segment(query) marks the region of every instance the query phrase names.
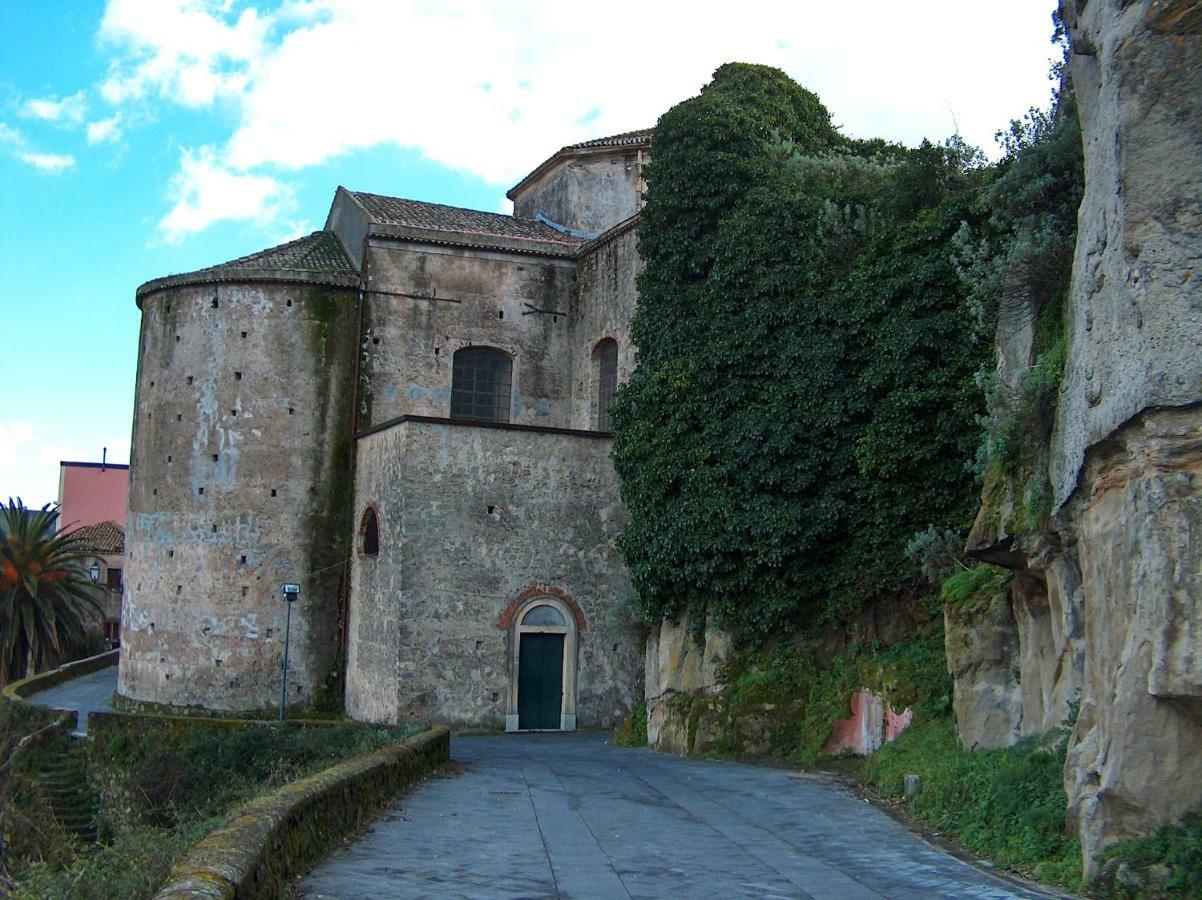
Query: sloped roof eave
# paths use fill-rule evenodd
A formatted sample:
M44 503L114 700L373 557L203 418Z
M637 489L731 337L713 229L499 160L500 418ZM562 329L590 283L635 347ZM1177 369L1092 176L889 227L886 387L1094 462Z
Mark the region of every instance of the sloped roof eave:
M361 279L357 273L337 273L325 271L309 271L285 268L259 269L218 268L162 277L148 281L139 286L136 291L136 303L140 309L145 297L163 290L179 287L241 282L309 284L345 288L358 288Z
M604 139L597 141L588 141L563 147L550 156L507 191L506 197L512 201L520 191L535 181L561 161L572 158L621 154L650 148L652 143L651 137L653 129L625 133L631 138L615 143L603 143ZM644 135L636 138L635 135Z

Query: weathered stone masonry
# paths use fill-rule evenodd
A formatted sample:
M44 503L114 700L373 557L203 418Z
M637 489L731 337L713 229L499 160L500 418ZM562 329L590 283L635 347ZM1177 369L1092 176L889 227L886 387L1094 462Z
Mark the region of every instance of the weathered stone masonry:
M562 611L567 652L561 727L615 724L634 704L639 668L636 634L613 610L629 588L614 542L624 522L606 434L600 431L598 342L617 342L619 380L635 365L628 338L639 261L633 247L643 163L650 149L649 132L637 132L561 149L512 191L518 218L337 189L324 232L211 269L150 282L137 292L143 316L127 550L127 598L119 692L133 700L224 709L265 708L278 700L284 607L278 592L283 581L301 581L303 599L294 607L288 698L310 703L345 674L345 703L351 715L376 722L412 717L474 727L516 727L518 632L524 612L541 603ZM450 418L456 352L480 346L503 354L511 371L505 421L484 423ZM378 552L365 554L361 525L369 508L377 519Z

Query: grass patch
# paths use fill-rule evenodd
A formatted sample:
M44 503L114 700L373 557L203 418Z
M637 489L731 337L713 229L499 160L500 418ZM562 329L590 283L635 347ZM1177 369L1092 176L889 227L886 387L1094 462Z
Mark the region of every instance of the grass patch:
M858 777L888 798L901 799L905 774L920 774L922 781L918 795L905 802L907 811L926 825L1006 867L1036 879L1074 889L1080 888L1081 849L1078 840L1066 833L1065 817L1067 802L1063 785L1066 733L1056 733L1028 738L1008 748L967 752L960 747L953 718L945 717L917 721L895 741L869 757L850 764Z
M632 710L625 720L615 730L613 742L616 746L635 747L646 747L648 743L647 727L648 719L646 701L640 701Z
M309 727L297 724L220 726L214 724L131 718L121 720L69 752L87 767L89 785L99 797L100 843L87 845L69 839L52 848L35 848L22 860L8 859L11 895L22 898L91 898L111 900L152 896L181 854L220 825L239 806L282 785L310 775L346 759L398 743L421 730L421 726L375 727L354 723Z

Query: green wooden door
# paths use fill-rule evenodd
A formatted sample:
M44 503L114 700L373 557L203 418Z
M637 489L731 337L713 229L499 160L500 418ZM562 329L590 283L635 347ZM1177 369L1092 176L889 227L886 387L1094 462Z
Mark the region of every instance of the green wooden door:
M552 633L525 633L520 636L518 692L519 729L557 730L561 727L563 655L564 651L564 635Z

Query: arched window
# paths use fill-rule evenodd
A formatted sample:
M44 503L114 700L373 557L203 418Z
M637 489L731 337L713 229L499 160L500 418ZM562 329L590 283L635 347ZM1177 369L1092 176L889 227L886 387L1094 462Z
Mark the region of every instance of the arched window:
M467 347L456 351L453 360L451 405L450 417L509 422L512 361L507 354L494 348L482 347Z
M597 428L601 431L612 431L611 407L617 384L618 349L616 341L611 338L606 338L597 343L594 352L598 367L598 392L597 407L598 411Z
M379 530L377 514L373 507L368 507L363 514L360 527L361 543L361 551L364 555L375 556L379 555Z

